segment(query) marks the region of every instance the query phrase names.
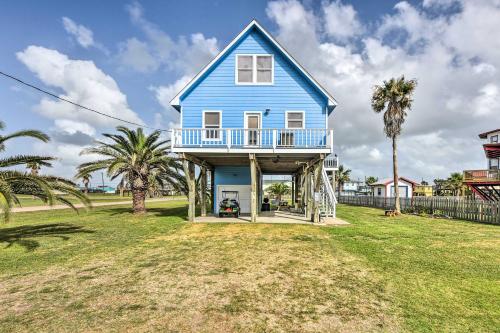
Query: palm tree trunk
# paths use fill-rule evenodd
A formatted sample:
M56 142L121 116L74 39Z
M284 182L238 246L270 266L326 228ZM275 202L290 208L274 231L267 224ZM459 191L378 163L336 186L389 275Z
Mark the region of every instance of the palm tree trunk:
M399 187L398 183L399 179L398 171L397 154L397 140L396 136L392 136L393 143L392 141L393 151L393 172L394 180L395 202L395 211L396 215L400 214L401 209L400 208L400 204Z
M142 214L146 212L145 202L146 192L145 190L141 189L134 188L133 190L132 188L133 211L134 214Z

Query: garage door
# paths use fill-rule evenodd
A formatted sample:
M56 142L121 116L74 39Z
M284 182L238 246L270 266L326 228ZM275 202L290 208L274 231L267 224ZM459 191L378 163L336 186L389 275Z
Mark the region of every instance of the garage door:
M405 198L409 197L408 194L408 186L401 185L397 187L399 187L399 190L400 198ZM395 197L395 188L392 184L391 186L391 189L392 197Z
M251 185L218 185L217 188L217 202L216 211L218 214L219 208L219 202L223 199L222 194L223 191L238 191L241 213L250 213L250 207L251 189Z

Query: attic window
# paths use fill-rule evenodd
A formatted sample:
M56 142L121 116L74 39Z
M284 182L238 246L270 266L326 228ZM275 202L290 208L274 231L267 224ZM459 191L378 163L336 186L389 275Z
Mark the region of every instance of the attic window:
M274 63L272 55L257 55L236 55L236 84L273 84L273 78L274 74L273 67Z

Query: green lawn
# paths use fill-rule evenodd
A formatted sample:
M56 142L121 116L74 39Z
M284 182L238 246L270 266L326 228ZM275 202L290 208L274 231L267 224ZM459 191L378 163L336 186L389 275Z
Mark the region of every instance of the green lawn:
M409 216L386 218L381 210L359 207L340 206L338 215L353 224L346 227L322 227L302 225L228 224L190 224L185 222L186 201L148 203L151 211L144 217L130 216L127 206L103 207L78 215L69 210L15 214L11 223L0 226L0 332L41 331L49 332L68 331L176 331L229 332L408 331L500 331L500 227L495 226Z

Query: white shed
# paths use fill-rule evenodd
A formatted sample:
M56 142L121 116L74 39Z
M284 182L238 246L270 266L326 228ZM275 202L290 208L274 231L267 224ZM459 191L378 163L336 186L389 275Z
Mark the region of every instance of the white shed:
M389 178L380 180L373 184L371 184L373 196L378 197L394 197L395 195L394 186L394 182L393 178ZM413 190L417 183L408 179L404 177L400 177L398 182L399 192L401 198L411 198L413 195Z

